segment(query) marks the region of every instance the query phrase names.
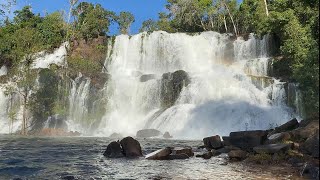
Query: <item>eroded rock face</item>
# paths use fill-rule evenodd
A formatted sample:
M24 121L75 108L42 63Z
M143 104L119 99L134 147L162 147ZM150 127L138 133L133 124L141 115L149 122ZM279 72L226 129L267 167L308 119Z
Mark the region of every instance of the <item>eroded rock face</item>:
M144 130L139 130L136 135L136 137L141 138L147 138L159 136L161 133L161 132L155 129L142 129Z
M108 145L106 150L103 155L106 157L111 158L119 158L124 157L124 154L123 154L121 146L119 142L114 141L112 142Z
M178 98L183 88L189 85L190 81L188 73L182 70L179 70L172 73L166 73L162 75L161 86L161 90L160 94L161 98L161 106L164 108L172 107Z
M215 136L207 137L203 139L204 144L207 149L209 150L214 149L218 149L223 147L223 144L219 135L217 135Z
M123 139L120 142L121 148L122 146L123 153L125 156L131 158L138 157L142 156L142 152L140 144L138 141L131 137L127 137Z

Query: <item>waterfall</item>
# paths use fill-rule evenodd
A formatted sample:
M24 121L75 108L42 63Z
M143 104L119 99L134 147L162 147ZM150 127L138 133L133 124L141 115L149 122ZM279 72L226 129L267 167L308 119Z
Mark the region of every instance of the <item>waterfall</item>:
M217 134L225 135L232 131L251 129L267 129L277 124L281 124L295 116L292 109L286 106L284 83L268 76L270 36L266 36L261 40L250 34L248 41L238 37L234 42L228 35L211 32L205 32L195 35L189 35L182 33L171 34L159 31L149 34L143 33L132 36L122 35L116 37L111 54L107 58L105 64L111 77L105 88L109 91L106 95L108 102L106 106L107 111L104 116L96 135L109 135L114 132L126 135L134 135L136 131L145 128L154 128L163 132L168 131L178 138L201 138L208 135ZM168 107L164 107L161 102L161 96L163 80L165 73L178 71L182 70L187 73L191 83L184 85L174 103Z
M75 80L71 80L72 82L72 87L69 94L69 109L68 126L69 130L85 132L86 130L85 126L89 126L86 123L88 119L88 104L90 85L91 81L90 78L84 78L80 72L79 75Z

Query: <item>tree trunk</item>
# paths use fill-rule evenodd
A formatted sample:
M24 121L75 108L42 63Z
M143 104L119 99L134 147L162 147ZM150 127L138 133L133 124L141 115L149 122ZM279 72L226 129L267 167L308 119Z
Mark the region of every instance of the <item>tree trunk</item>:
M235 35L238 36L238 34L236 26L233 19L233 16L232 16L230 11L226 3L224 3L224 5L226 8L228 12L228 13L233 25Z
M264 0L265 7L266 15L269 16L269 13L267 4L267 0Z
M226 20L225 15L223 15L223 18L226 34L228 31Z

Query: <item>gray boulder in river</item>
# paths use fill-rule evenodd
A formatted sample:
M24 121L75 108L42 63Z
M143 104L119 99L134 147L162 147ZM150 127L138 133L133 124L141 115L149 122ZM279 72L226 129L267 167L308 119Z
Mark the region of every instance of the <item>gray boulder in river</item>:
M159 130L153 129L142 129L144 130L139 130L136 135L136 137L141 138L147 138L159 136L161 133Z

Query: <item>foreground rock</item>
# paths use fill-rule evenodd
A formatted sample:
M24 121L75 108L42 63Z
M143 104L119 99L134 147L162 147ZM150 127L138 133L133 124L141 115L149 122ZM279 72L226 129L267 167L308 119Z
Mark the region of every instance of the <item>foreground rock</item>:
M114 141L112 142L108 145L106 150L103 155L106 157L111 158L119 158L124 157L124 154L123 154L121 146L119 142Z
M290 131L295 129L299 127L299 121L298 123L297 119L293 119L284 124L280 126L275 128L275 130L270 133L273 134L277 133Z
M187 159L190 157L194 156L194 154L192 150L192 148L186 147L188 148L183 148L179 147L173 148L167 147L167 148L155 151L156 152L151 153L146 156L146 159L151 160L168 160L183 159Z
M139 130L136 135L136 137L141 138L147 138L159 136L161 133L161 132L155 129L142 129L144 130Z
M167 160L171 158L169 157L172 152L171 148L164 148L166 149L161 149L147 155L146 154L146 159L151 160Z
M206 148L207 149L209 150L214 149L218 149L223 147L223 144L219 135L214 136L208 137L207 137L203 139L204 144Z
M256 153L263 154L268 154L283 153L287 152L291 147L293 145L289 144L270 144L266 145L263 145L255 147L253 149Z
M131 137L126 137L120 141L120 144L122 148L123 154L127 157L131 158L138 157L142 156L142 152L140 144L138 141Z
M256 130L258 131L245 131L235 132L231 132L229 137L223 137L224 143L224 144L229 146L231 145L242 149L243 150L248 151L252 151L254 147L261 145L267 140L267 136L268 132L266 131L260 130Z
M305 153L310 155L315 158L319 158L319 130L310 137L302 144L300 149Z
M189 157L190 157L194 156L194 152L193 152L191 147L181 148L183 147L176 147L172 149L172 154L175 155L179 155L184 154L188 156Z
M231 150L228 154L229 158L233 160L242 160L246 158L247 158L248 153L246 151L240 150Z
M289 132L281 132L283 133L278 133L270 135L265 143L266 144L274 144L283 142L288 141L291 139L291 136Z
M303 126L300 127L290 132L292 138L297 139L305 140L309 138L312 135L316 133L319 129L319 120L314 120L312 121L308 121L310 122L305 121Z

